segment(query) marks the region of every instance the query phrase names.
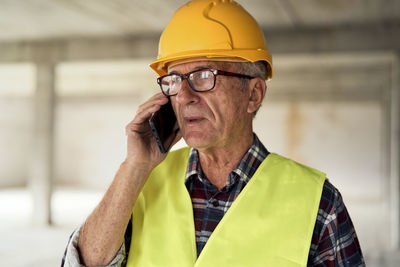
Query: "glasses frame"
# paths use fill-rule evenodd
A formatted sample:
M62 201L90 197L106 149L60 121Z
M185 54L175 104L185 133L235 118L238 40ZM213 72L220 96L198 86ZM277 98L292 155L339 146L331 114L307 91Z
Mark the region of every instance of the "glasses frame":
M218 75L236 77L250 79L254 79L255 77L243 74L235 73L216 69L202 68L204 69L200 69L189 72L185 74L176 74L178 73L168 74L157 78L157 83L158 83L163 94L168 97L177 95L179 91L177 93L173 94L169 94L165 93L162 87L162 80L166 77L174 75L178 76L182 79L181 83L186 79L191 89L196 92L207 92L213 90L215 86L216 82L216 78ZM196 89L188 77L193 73L202 71L206 71L204 70L210 71L214 76L214 80L213 85L210 89L201 91Z

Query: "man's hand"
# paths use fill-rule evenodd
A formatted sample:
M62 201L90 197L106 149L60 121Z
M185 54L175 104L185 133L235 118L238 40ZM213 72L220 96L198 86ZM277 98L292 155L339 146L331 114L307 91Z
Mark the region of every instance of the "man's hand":
M162 154L159 149L149 124L149 119L153 113L160 109L160 107L168 102L168 98L161 93L158 93L152 97L138 108L136 115L132 121L126 126L127 144L127 156L125 162L131 165L142 168L147 168L151 170L161 162L166 156L166 154ZM179 131L173 143L174 144L180 140L181 136Z

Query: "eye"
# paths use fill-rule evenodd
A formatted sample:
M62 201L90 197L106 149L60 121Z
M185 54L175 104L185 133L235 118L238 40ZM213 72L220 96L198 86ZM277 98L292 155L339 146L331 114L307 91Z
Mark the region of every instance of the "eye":
M211 71L207 70L201 70L193 73L191 73L189 78L192 80L201 80L213 78L213 73Z
M203 79L207 79L212 78L212 74L213 75L210 71L206 70L208 71L204 71L200 72L200 77Z
M182 80L180 76L176 75L171 75L171 82L181 82Z

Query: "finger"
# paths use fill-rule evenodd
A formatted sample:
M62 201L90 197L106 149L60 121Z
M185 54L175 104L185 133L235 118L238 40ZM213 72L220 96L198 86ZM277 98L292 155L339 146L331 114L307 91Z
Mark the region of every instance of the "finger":
M135 118L134 118L133 122L137 123L141 123L145 121L149 120L152 114L160 109L162 105L158 104L153 104L155 105L150 106L136 114Z
M141 123L144 121L149 119L151 115L152 114L157 111L160 107L168 102L168 98L166 98L163 94L159 93L150 98L150 99L140 106L136 112L135 116L130 123Z
M153 95L152 97L146 100L143 104L139 106L139 108L143 108L143 107L147 106L152 103L162 101L167 101L168 98L162 94L160 93Z
M139 106L136 113L139 113L157 104L158 105L163 105L167 103L169 99L162 94L158 94L156 95L155 95L146 101L146 102Z
M131 132L144 132L148 130L149 130L149 124L148 122L153 113L160 109L162 105L158 105L156 104L146 109L140 112L141 113L136 114L135 118L125 127L125 133L127 134Z

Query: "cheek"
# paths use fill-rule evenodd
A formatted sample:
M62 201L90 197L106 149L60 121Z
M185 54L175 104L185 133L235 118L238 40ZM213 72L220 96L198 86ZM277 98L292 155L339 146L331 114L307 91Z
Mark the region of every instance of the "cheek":
M231 125L231 127L242 127L245 122L247 121L247 117L248 113L247 114L248 101L244 93L236 95L229 103L228 101L228 107L226 111L226 115L227 119Z
M241 96L235 95L237 96L226 96L219 98L219 101L214 103L210 104L211 109L215 118L215 122L220 130L230 128L240 120L239 116L242 112L246 112L244 101L242 101Z
M229 108L233 107L231 99L230 99L225 95L221 93L217 94L216 93L213 97L208 99L207 103L207 107L211 112L214 120L218 123L219 123L224 120L224 119L228 114L226 113L230 113Z

